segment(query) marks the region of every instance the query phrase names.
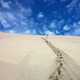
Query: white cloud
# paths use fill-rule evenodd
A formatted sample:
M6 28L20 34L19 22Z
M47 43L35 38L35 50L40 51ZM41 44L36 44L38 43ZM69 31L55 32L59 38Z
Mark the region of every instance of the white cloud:
M48 30L46 30L45 33L47 35L51 35L55 34L55 33Z
M14 15L12 13L8 12L6 12L7 19L8 18L11 20L15 20L16 19Z
M76 4L77 5L78 0L72 0L72 2L66 6L68 8L68 12L70 12L74 9L72 8L77 8Z
M0 23L5 27L3 28L7 28L11 27L9 23L4 19L0 21L2 22Z
M1 1L1 3L2 7L6 8L10 8L9 3L10 2L6 2L2 0Z
M30 8L28 8L24 10L26 13L26 14L28 17L32 15L32 9Z
M44 16L42 12L41 11L38 15L38 18L43 18Z
M56 30L55 33L56 34L60 34L60 31Z
M30 34L32 32L29 30L27 30L23 33Z
M28 20L27 16L31 15L32 11L30 8L25 9L25 8L18 4L20 7L20 9L18 11L15 9L11 11L7 11L8 12L4 11L0 12L0 21L5 28L11 27L15 27L17 29L20 27L22 29L21 27L23 27L23 30L25 26L26 28L28 24L28 27L29 27L28 23L29 25L28 21L29 23L29 18ZM7 2L2 3L5 5L5 3L8 4ZM10 6L10 10L12 9ZM3 7L3 9L4 9L4 8ZM31 23L30 24L31 26Z
M69 8L73 8L76 4L78 1L79 0L72 0L72 2L65 7Z
M15 33L15 31L14 30L10 30L7 32L11 33Z
M80 35L80 28L78 29L76 29L74 33L76 35Z
M30 32L35 35L36 34L36 30L34 29Z
M71 29L70 26L66 25L64 25L63 30L65 31L69 31Z
M56 28L56 23L54 21L50 23L49 27L52 28Z
M78 21L79 26L80 25L80 21Z
M21 13L25 16L26 15L28 17L32 15L32 9L30 7L26 8L25 8L17 2L16 3L19 8L19 13Z

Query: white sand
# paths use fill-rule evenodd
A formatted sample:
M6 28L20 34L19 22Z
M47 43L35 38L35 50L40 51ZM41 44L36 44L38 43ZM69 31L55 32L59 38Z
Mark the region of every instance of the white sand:
M0 80L47 80L49 76L54 68L55 64L54 64L56 56L55 54L46 44L41 38L41 36L33 36L19 35L4 33L0 33ZM74 60L77 65L80 65L80 37L61 37L52 36L48 37L48 40L52 42L55 46L61 49L65 52Z

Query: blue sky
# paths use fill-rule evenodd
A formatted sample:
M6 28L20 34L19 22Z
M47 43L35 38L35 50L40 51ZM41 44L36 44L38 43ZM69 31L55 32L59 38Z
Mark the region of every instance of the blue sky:
M78 0L0 0L0 32L18 33L23 34L41 35L64 35L79 36L80 34L80 1Z

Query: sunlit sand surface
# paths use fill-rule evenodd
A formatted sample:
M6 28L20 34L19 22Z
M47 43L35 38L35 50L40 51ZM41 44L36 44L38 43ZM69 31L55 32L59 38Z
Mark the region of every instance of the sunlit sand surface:
M3 33L0 33L0 80L48 80L49 75L55 70L55 62L56 56L54 52L49 47L41 38L42 37L47 38L44 36L40 36L24 35ZM73 68L77 75L78 76L79 76L80 68L80 37L72 37L66 36L68 37L58 36L49 36L47 39L55 46L61 50L63 50L67 55L66 54L65 59L70 67ZM79 79L75 79L75 76L74 79L75 80L80 80L80 77ZM70 74L72 74L71 72Z

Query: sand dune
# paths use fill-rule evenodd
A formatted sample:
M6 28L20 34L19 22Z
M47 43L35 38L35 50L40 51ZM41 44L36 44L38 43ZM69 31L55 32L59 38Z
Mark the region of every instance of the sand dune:
M48 80L49 75L54 71L55 67L55 60L56 56L55 54L47 45L41 38L42 37L46 37L44 36L35 36L27 35L29 36L24 35L20 35L4 33L0 33L0 80ZM48 39L50 42L58 48L62 50L70 56L73 61L74 59L73 63L75 60L75 62L79 67L80 63L80 37L68 37L58 36L60 37L56 36L49 36ZM67 61L68 63L71 62L69 63L73 62L69 59ZM79 68L78 70L80 70Z

